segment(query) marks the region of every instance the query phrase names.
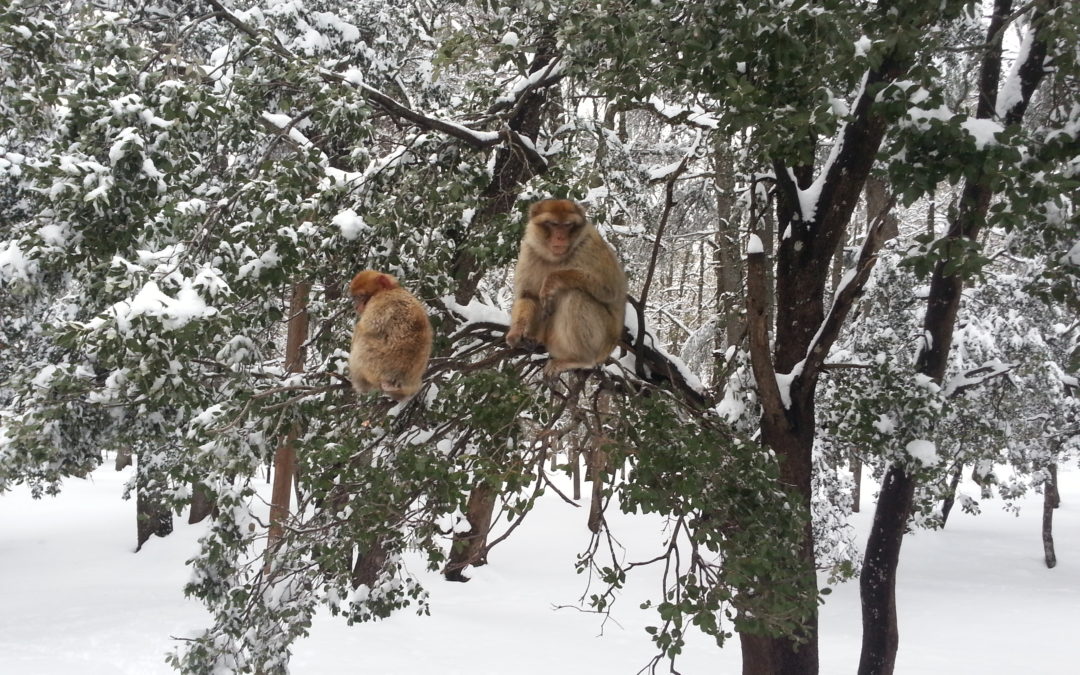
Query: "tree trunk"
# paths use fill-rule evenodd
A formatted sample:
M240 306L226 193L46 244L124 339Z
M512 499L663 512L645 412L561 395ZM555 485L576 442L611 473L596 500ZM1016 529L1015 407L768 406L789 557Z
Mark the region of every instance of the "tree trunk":
M860 582L863 632L862 649L858 673L864 675L893 672L899 637L895 598L896 571L903 537L912 508L915 485L914 479L898 466L892 466L885 475L866 548ZM887 570L893 573L881 574L880 570Z
M588 455L591 467L591 499L587 525L589 530L594 534L600 532L604 522L603 509L603 497L608 459L607 452L595 447Z
M361 585L365 585L373 588L386 561L387 555L385 549L381 543L377 543L365 551L358 551L352 573L352 584L354 589Z
M758 383L763 411L761 426L763 443L773 450L780 461L780 480L784 488L810 513L811 483L811 451L814 435L814 407L812 398L796 397L789 391L790 407L785 406L777 386L769 351L767 295L768 291L765 270L765 253L748 253L746 291L749 343L754 376ZM740 632L744 675L760 675L784 673L813 675L818 670L817 637L817 613L813 610L806 619L804 642L799 642L793 637L778 637ZM799 554L800 572L798 577L782 582L806 585L805 591L816 593L816 573L814 559L812 526L808 518ZM776 360L781 363L780 342L778 338ZM765 583L780 583L770 580Z
M576 501L580 500L582 495L581 486L581 455L576 448L569 450L572 475L572 485L573 489L572 498Z
M595 423L590 439L591 448L587 456L589 463L587 477L592 481L591 500L587 524L590 531L595 534L600 532L604 523L603 506L603 492L609 466L610 458L605 446L606 442L605 425L608 414L610 401L609 396L605 391L597 393Z
M455 534L447 564L444 570L444 575L447 580L464 582L470 580L462 573L468 565L478 566L486 563L486 543L491 524L497 493L496 489L483 481L473 489L469 496L466 512L466 517L470 525L469 531L463 534Z
M153 535L164 537L173 531L172 512L160 497L159 490L167 483L167 478L163 472L140 462L136 476L137 546L136 551L141 550L142 546Z
M915 482L901 465L892 465L886 474L869 538L860 580L864 632L859 675L887 675L893 672L898 641L895 589L900 545L912 508ZM965 255L962 240L975 241L986 217L993 192L990 177L981 173L965 181L956 215L949 224L942 258L936 263L931 281L923 326L925 338L916 363L916 370L940 384L945 373L963 286L963 278L949 269L955 265L952 255ZM1011 0L996 0L988 30L979 79L979 98L976 109L977 119L994 119L1001 64L1001 39L1011 11ZM1019 123L1032 93L1043 76L1046 45L1037 34L1025 62L1019 66L1021 100L1005 113L1005 126ZM1038 27L1043 23L1037 9L1031 25Z
M862 460L853 449L850 454L850 463L853 481L852 496L852 512L859 513L861 509Z
M474 218L474 227L486 227L495 220L512 214L523 183L545 169L530 163L527 154L519 148L508 145L500 148L496 153L492 178L479 200L481 205ZM466 228L456 234L458 250L453 263L453 275L458 284L454 300L465 305L472 299L487 268L478 264L475 254L470 251L469 239L471 228ZM544 110L548 100L548 88L538 88L525 96L507 122L507 128L533 141L537 138L543 119ZM480 525L485 538L491 521L495 500L494 489L483 484L474 487L469 499L468 517L475 533ZM476 544L475 538L466 540L455 534L451 548L450 561L443 572L449 580L468 581L461 572L484 546L483 538ZM554 24L545 28L537 44L535 55L529 68L529 73L534 74L548 67L558 55L558 47L554 37Z
M274 473L268 534L266 568L269 572L272 557L283 536L284 531L283 522L289 514L296 463L295 441L300 431L298 424L293 424L275 453L274 464ZM303 372L305 356L304 345L307 339L309 319L308 310L308 296L311 284L307 282L300 282L294 285L290 301L285 360L286 371L290 373Z
M941 514L941 527L945 526L955 502L955 497L958 486L961 479L964 466L961 462L955 467L948 490L942 503Z
M453 233L458 249L453 266L453 275L457 282L456 301L465 305L471 300L487 267L478 264L475 254L470 251L471 232L476 227L487 227L498 218L505 217L512 213L523 184L535 175L544 171L545 167L532 164L527 153L519 146L515 147L509 143L496 151L491 181L480 196L480 207L475 214L472 227ZM506 123L507 128L533 141L537 138L543 119L543 113L548 100L549 88L536 88L522 99ZM551 25L543 31L537 43L535 54L529 68L530 76L547 68L558 55L558 49L554 36L555 25Z
M713 262L716 278L716 300L714 305L719 313L720 323L715 345L717 352L723 354L729 347L738 344L745 332L742 308L738 300L742 284L743 266L738 223L735 219L736 189L736 175L735 160L728 139L720 139L717 144L714 159L715 174L714 189L716 197L717 225L713 251ZM720 367L714 375L714 386L723 386L716 379L721 376L727 364L718 361Z
M1058 485L1058 466L1056 462L1050 464L1049 470L1050 474L1050 482L1052 486L1052 505L1055 509L1059 507L1061 503L1060 492Z
M1053 515L1054 510L1060 502L1058 495L1056 475L1056 463L1051 466L1050 476L1043 486L1044 496L1042 527L1042 536L1044 549L1045 561L1048 568L1054 568L1057 563L1052 533Z
M799 194L814 181L812 164L790 167L778 160L773 164L777 185L777 243L775 283L775 344L769 340L767 265L764 252L747 254L746 304L751 362L762 408L762 443L773 450L779 463L781 484L807 514L811 513L812 451L816 429L815 394L821 367L875 261L883 228L878 224L871 228L860 252L851 282L835 294L828 315L825 311L825 293L834 255L855 211L888 124L874 109L869 91L879 82L891 81L903 73L904 55L896 51L884 57L878 69L868 73L866 90L855 103L851 118L838 137L839 150L822 177L813 219L805 221ZM807 609L803 635L781 638L740 632L745 673L793 673L815 675L818 671L817 618L816 606ZM812 525L808 517L797 560L801 568L795 579L762 579L762 585L795 584L799 590L814 596L817 589ZM783 391L778 374L787 375Z
M212 494L208 487L198 482L194 482L192 488L192 498L188 523L193 524L200 522L213 513L215 509L215 505Z

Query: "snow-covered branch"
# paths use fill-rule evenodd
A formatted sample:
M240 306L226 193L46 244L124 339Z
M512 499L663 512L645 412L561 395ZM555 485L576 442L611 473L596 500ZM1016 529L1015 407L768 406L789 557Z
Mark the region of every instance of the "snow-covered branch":
M979 386L990 380L1001 376L1009 372L1016 367L1016 364L1005 363L995 359L986 363L979 367L958 374L949 380L942 391L946 398L955 398L969 389Z
M531 141L507 127L497 131L476 130L458 123L421 113L403 104L393 97L366 83L357 71L347 71L343 73L321 68L317 72L325 81L353 86L371 103L386 113L398 119L406 121L423 130L436 131L456 139L477 150L490 148L501 143L505 143L524 153L531 163L544 166L547 162L536 150ZM516 102L537 88L550 86L558 82L561 76L557 61L553 61L548 67L540 70L541 75L513 88L509 96L499 101ZM208 0L218 15L252 40L260 39L260 32L229 11L219 0ZM292 60L299 58L274 38L268 46L281 57Z

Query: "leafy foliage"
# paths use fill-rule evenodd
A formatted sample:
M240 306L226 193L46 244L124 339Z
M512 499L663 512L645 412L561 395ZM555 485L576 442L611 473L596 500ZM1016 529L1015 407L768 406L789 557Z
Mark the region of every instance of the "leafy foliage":
M1053 78L1022 126L979 121L967 113L971 53L983 34L974 3L728 2L389 2L97 2L51 11L39 3L17 0L0 9L0 473L0 492L23 482L42 495L97 467L107 451L135 452L143 485L177 511L206 491L216 505L186 590L209 607L212 624L170 658L182 671L284 672L291 646L322 606L354 623L425 608L426 594L401 562L418 550L433 570L446 564L448 539L467 528L468 490L481 483L495 488L505 537L554 486L544 460L596 452L604 505L666 516L672 525L654 560L627 563L616 557L616 535L603 527L577 563L597 583L591 607L608 612L628 574L650 564L665 565L652 635L663 657L676 657L692 624L721 643L737 630L802 639L820 593L799 575L798 558L817 544L818 564L842 578L854 568L849 542L833 537L850 507L841 473L853 450L879 474L891 461L917 469L926 487L920 503L929 520L956 467L974 466L983 483L1009 496L1046 481L1051 464L1075 454L1075 324L1063 308L1076 302L1077 16L1073 2L1046 10ZM819 410L813 503L782 482L777 458L758 444L761 398L741 339L723 331L742 320L741 280L722 288L722 265L737 265L751 231L776 248L777 165L826 168L871 70L901 47L907 56L904 79L870 83L874 112L888 131L876 168L907 207L899 241L882 254L857 318L835 347L830 371L815 399ZM590 376L545 383L533 356L502 349L498 322L521 229L519 199L550 195L580 199L627 264L657 358L679 350L713 388L699 389L689 368L678 372L685 388L662 389L663 373L638 350ZM439 337L424 391L403 406L352 394L342 382L350 320L341 287L365 266L393 272L431 308ZM919 280L939 261L981 284L966 297L948 379L940 385L912 377L911 359L921 337ZM954 220L962 182L985 180L995 194L982 240L960 243L917 231L930 198ZM280 541L268 552L260 475L282 444L293 444L298 460L297 500ZM309 288L303 373L284 366L289 300L297 288ZM913 441L933 442L938 462L920 463L907 452ZM726 260L713 253L726 241L740 252ZM520 133L523 116L534 115L535 136ZM798 187L810 205L813 183L800 175ZM1022 478L994 468L1008 461Z

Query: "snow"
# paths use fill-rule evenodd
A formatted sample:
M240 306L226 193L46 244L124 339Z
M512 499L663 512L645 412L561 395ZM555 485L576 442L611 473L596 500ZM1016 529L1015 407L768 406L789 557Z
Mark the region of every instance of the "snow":
M0 242L0 281L15 280L29 281L34 267L30 261L26 258L25 253L14 240L6 242Z
M1016 364L1002 362L996 358L985 363L974 371L974 376L971 371L955 374L948 382L943 390L945 396L949 396L958 390L977 385L986 380L1000 375L1014 368Z
M867 55L872 46L872 40L863 34L854 44L854 55L857 57L862 57Z
M795 379L801 375L806 361L804 359L795 365L791 372L787 373L776 373L776 379L781 399L784 407L789 410L791 403L791 395L790 388Z
M327 12L313 12L312 15L316 27L324 29L331 29L341 35L341 39L346 42L357 42L360 38L360 30L354 25L345 21L335 14Z
M133 319L142 316L158 318L164 330L174 330L182 327L193 320L211 316L218 311L208 306L196 290L190 280L183 280L175 298L163 292L155 281L147 282L134 297L114 304L105 314L116 319L118 331L122 334L130 334ZM101 325L101 321L91 322L94 327Z
M143 139L133 127L128 127L120 131L117 135L116 139L110 149L109 154L110 163L114 165L122 159L126 154L128 147L132 145L142 148L145 145Z
M461 316L465 320L465 325L477 323L492 323L504 325L509 325L509 313L495 306L487 304L475 299L471 300L468 305L462 305L456 302L453 296L444 296L442 300L443 305L449 310Z
M687 124L708 129L717 129L720 125L719 119L715 115L705 111L702 107L695 105L688 108L670 104L657 96L652 96L647 103L661 115L669 119L684 119Z
M650 181L655 182L663 180L675 173L682 167L684 162L681 159L665 165L648 169L648 177Z
M921 439L911 440L906 446L905 449L908 455L919 462L924 466L929 467L936 466L940 461L936 446L932 441Z
M961 126L967 133L973 137L977 149L982 150L988 145L993 145L997 143L995 136L1004 130L1001 124L993 120L986 119L970 118L962 122Z
M758 234L750 233L746 251L748 255L759 254L764 253L764 246Z
M291 117L287 115L272 113L263 111L262 118L267 122L280 130L288 129L289 138L299 146L303 148L310 148L312 145L309 139L296 128Z
M372 230L359 215L352 209L346 209L336 215L332 220L332 224L340 228L341 233L344 238L351 241L357 239L361 233Z
M132 470L117 473L107 464L83 480L69 479L61 496L34 501L24 487L0 496L0 597L0 672L24 675L163 675L171 672L163 655L204 626L205 612L199 604L184 598L181 589L190 576L184 561L194 554L206 524L188 525L178 518L175 532L165 539L153 538L135 554L134 502L119 499ZM588 542L584 508L576 509L556 499L544 499L511 539L493 549L488 566L474 570L469 584L445 583L414 557L407 560L431 593L431 617L421 617L405 612L380 622L350 626L324 612L316 617L309 637L296 644L291 670L298 675L343 675L362 672L402 675L455 674L576 675L637 672L655 652L643 626L655 623L654 614L636 604L656 589L660 573L632 578L627 590L615 604L611 620L570 608L585 591L585 578L574 573L574 556ZM954 511L945 531L917 531L905 537L898 578L900 645L896 666L897 674L978 673L985 675L1071 672L1075 659L1075 627L1080 621L1080 539L1071 535L1080 529L1080 471L1063 466L1060 474L1062 505L1055 514L1058 567L1048 571L1042 561L1040 494L1026 497L1018 517L987 502L980 517ZM861 632L857 581L836 586L820 609L821 673L851 673L857 669ZM686 675L740 671L738 639L720 651L701 635L693 634L676 667ZM633 550L659 541L661 521L641 516L628 517L611 507L607 515L622 542ZM873 515L872 490L868 488L854 522L862 542Z
M883 413L878 415L878 419L871 424L880 434L890 435L894 433L897 427L896 421L889 415Z

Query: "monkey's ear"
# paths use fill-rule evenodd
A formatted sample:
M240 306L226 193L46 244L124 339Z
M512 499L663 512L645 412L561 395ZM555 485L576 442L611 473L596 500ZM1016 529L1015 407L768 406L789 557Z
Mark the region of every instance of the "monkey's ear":
M571 201L576 211L584 221L586 218L586 214L584 208L578 203L574 201Z
M376 281L377 281L378 286L385 290L390 289L394 287L394 280L389 275L385 274L379 274Z
M534 218L537 213L541 211L541 205L547 200L541 200L543 201L538 201L531 204L528 211L528 219L530 220Z

